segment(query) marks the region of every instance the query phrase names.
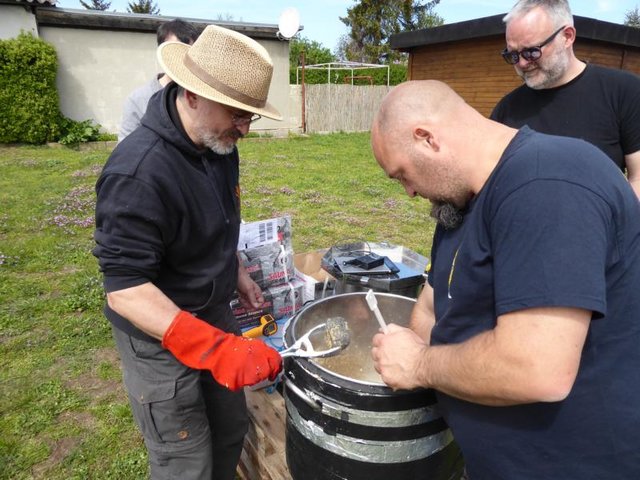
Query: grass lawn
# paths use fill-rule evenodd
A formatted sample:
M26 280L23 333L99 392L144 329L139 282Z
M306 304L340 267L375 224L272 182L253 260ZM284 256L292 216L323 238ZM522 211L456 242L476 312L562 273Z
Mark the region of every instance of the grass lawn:
M104 150L83 151L48 147L0 147L0 479L138 479L146 477L146 451L131 418L108 323L101 314L103 295L96 260L90 253L93 245L94 182L110 151ZM283 139L248 139L240 142L243 219L251 221L289 214L292 218L294 252L298 253L331 246L348 240L385 241L405 246L428 257L434 225L428 214L429 202L408 198L399 184L388 179L372 157L368 134L335 134Z

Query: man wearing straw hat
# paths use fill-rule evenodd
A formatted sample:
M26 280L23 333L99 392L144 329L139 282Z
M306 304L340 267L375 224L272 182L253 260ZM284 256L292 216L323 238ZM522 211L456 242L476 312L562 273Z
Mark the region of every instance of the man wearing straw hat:
M115 148L97 182L95 248L107 295L106 317L111 321L115 341L121 356L124 380L134 415L146 442L153 479L233 479L248 426L245 400L242 387L275 378L282 366L279 354L259 340L243 339L228 304L235 290L246 305L256 307L263 302L262 293L236 259L240 219L239 160L236 144L249 130L251 122L262 116L280 120L280 114L266 100L274 66L266 50L252 39L227 29L209 25L192 46L177 42L164 43L157 48L160 66L175 81L153 96L140 126Z

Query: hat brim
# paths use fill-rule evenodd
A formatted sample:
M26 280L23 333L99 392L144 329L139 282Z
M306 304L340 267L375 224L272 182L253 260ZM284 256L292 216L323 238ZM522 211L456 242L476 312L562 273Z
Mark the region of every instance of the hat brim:
M180 42L165 42L158 47L157 52L157 57L163 72L167 74L171 79L184 88L196 94L216 102L242 110L254 113L275 120L282 120L282 116L277 109L268 102L266 102L264 107L260 108L243 103L223 94L199 78L188 69L184 64L184 58L190 46Z

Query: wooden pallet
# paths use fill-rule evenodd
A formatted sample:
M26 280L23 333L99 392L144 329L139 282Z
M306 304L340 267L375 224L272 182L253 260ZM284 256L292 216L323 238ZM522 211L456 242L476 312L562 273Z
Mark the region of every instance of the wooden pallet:
M249 430L246 437L237 472L240 479L245 480L291 480L285 457L285 428L286 414L283 397L276 391L269 393L265 390L250 391L245 389L250 420Z

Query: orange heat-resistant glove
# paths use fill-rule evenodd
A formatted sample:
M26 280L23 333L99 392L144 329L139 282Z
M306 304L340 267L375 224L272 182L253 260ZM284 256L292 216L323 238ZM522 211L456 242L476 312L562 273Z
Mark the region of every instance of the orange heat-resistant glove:
M209 369L218 383L232 390L237 390L245 386L253 385L266 379L275 380L282 367L281 355L274 349L266 345L263 341L246 338L222 331L197 318L184 310L176 315L163 337L162 342L163 347L171 351L176 358L184 364L195 369Z

